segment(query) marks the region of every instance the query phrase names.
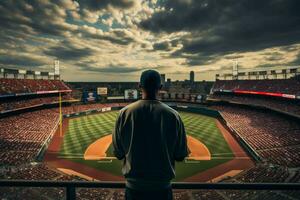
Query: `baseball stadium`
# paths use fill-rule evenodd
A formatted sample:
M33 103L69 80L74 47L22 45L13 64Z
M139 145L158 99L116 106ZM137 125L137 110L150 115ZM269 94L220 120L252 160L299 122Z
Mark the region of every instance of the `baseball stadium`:
M122 162L117 160L112 153L112 137L111 135L118 111L109 111L102 113L70 118L66 119L64 132L61 136L58 132L54 137L58 136L48 148L50 153L46 155L46 162L54 167L66 172L83 174L91 179L108 180L122 180L121 168ZM179 111L185 125L188 136L188 145L191 152L188 158L183 162L177 163L176 180L195 181L207 181L237 173L252 166L252 161L218 119L213 116L213 111L200 110L199 113L190 111ZM201 114L201 112L207 112L207 114ZM211 174L205 171L210 170Z
M123 199L125 194L122 188L125 180L122 174L123 161L115 158L112 145L112 135L119 110L140 99L138 83L101 83L63 82L58 74L52 78L50 73L43 72L49 79L8 78L10 74L20 74L18 70L4 68L1 83L1 165L1 198L14 199L35 199L39 197L50 199ZM175 199L228 199L235 198L258 199L265 196L269 199L298 199L299 195L298 186L300 174L299 167L300 157L299 150L300 134L299 111L299 80L294 72L298 73L299 67L287 74L290 78L282 79L238 80L221 80L222 74L216 75L216 81L211 83L193 82L188 87L205 84L209 88L208 93L172 93L171 86L166 84L159 94L159 99L178 112L182 119L187 135L187 143L190 153L182 162L176 162L176 178L172 180ZM122 96L110 96L110 88L121 88ZM280 183L281 190L272 191L260 188ZM239 184L235 187L246 187L246 191L226 188L228 184ZM74 183L79 184L74 192L62 188ZM223 190L202 190L208 187L220 187L220 183L224 183ZM50 184L66 184L49 188ZM213 184L204 187L201 183ZM87 183L96 185L86 186L81 186ZM22 188L15 186L24 186L35 186Z
M300 200L300 0L0 0L0 200L205 200Z

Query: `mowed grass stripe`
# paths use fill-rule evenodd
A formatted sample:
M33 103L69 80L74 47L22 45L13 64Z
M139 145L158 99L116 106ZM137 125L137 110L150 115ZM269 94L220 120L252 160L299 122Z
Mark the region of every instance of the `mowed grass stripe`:
M93 115L81 117L73 119L70 119L69 123L69 127L66 133L62 147L60 151L61 154L79 154L83 155L87 147L93 142L98 139L102 136L107 134L111 132L113 128L115 119L117 115L117 111L113 112L102 113L97 115Z
M112 111L110 112L70 119L68 129L60 152L63 154L83 154L88 146L96 140L105 135L112 133L115 121L118 111ZM217 127L215 122L215 118L210 117L197 114L184 112L180 112L183 121L186 129L187 134L189 134L198 139L206 145L210 151L212 155L217 154L223 154L229 157L233 155L228 145Z
M186 130L187 134L189 134L193 136L198 139L206 145L210 151L212 155L215 154L223 154L229 157L233 155L230 148L224 138L220 131L217 127L215 122L215 118L210 117L198 114L184 112L180 112L180 114L185 125Z

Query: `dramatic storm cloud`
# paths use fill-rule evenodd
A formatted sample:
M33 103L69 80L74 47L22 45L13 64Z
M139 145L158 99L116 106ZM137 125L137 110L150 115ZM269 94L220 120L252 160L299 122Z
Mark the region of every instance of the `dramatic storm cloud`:
M196 71L196 80L208 79L212 80L215 74L231 68L234 61L238 61L243 68L269 67L299 65L300 45L300 1L296 0L170 0L103 0L99 1L89 0L63 0L59 1L49 0L32 0L28 1L10 0L2 0L0 4L0 67L43 69L52 70L53 59L60 59L62 75L65 80L108 81L118 81L138 80L138 76L142 70L150 68L157 69L174 79L186 79L190 70Z

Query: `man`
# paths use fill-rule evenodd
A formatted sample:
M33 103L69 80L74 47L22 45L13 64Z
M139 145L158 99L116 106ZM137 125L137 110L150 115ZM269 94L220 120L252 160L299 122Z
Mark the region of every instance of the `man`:
M113 144L115 156L119 159L123 159L123 165L122 172L126 180L126 190L125 195L126 199L132 199L136 200L151 199L157 200L162 199L166 200L173 199L171 185L171 181L175 176L175 161L183 161L189 152L187 145L186 135L183 123L179 115L176 111L165 104L157 100L158 91L162 88L160 75L157 71L151 70L147 70L142 73L140 80L140 87L142 91L142 99L123 108L119 113L116 123L113 135Z

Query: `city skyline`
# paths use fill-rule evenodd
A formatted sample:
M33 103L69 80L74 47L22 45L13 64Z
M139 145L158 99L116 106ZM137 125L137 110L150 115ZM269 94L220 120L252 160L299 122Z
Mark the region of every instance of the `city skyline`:
M257 0L248 1L244 0L239 1L229 0L224 1L192 0L125 0L103 1L82 0L74 1L70 0L58 1L39 0L27 1L8 0L0 2L0 25L1 29L0 36L1 45L0 50L0 68L32 69L38 71L51 71L55 59L60 60L61 74L63 79L67 81L137 81L141 72L146 69L155 69L173 80L183 80L188 79L190 71L195 71L195 81L208 80L215 80L215 75L231 69L237 59L241 69L250 68L293 66L300 65L300 27L299 16L300 2L296 0L267 0L262 2Z

